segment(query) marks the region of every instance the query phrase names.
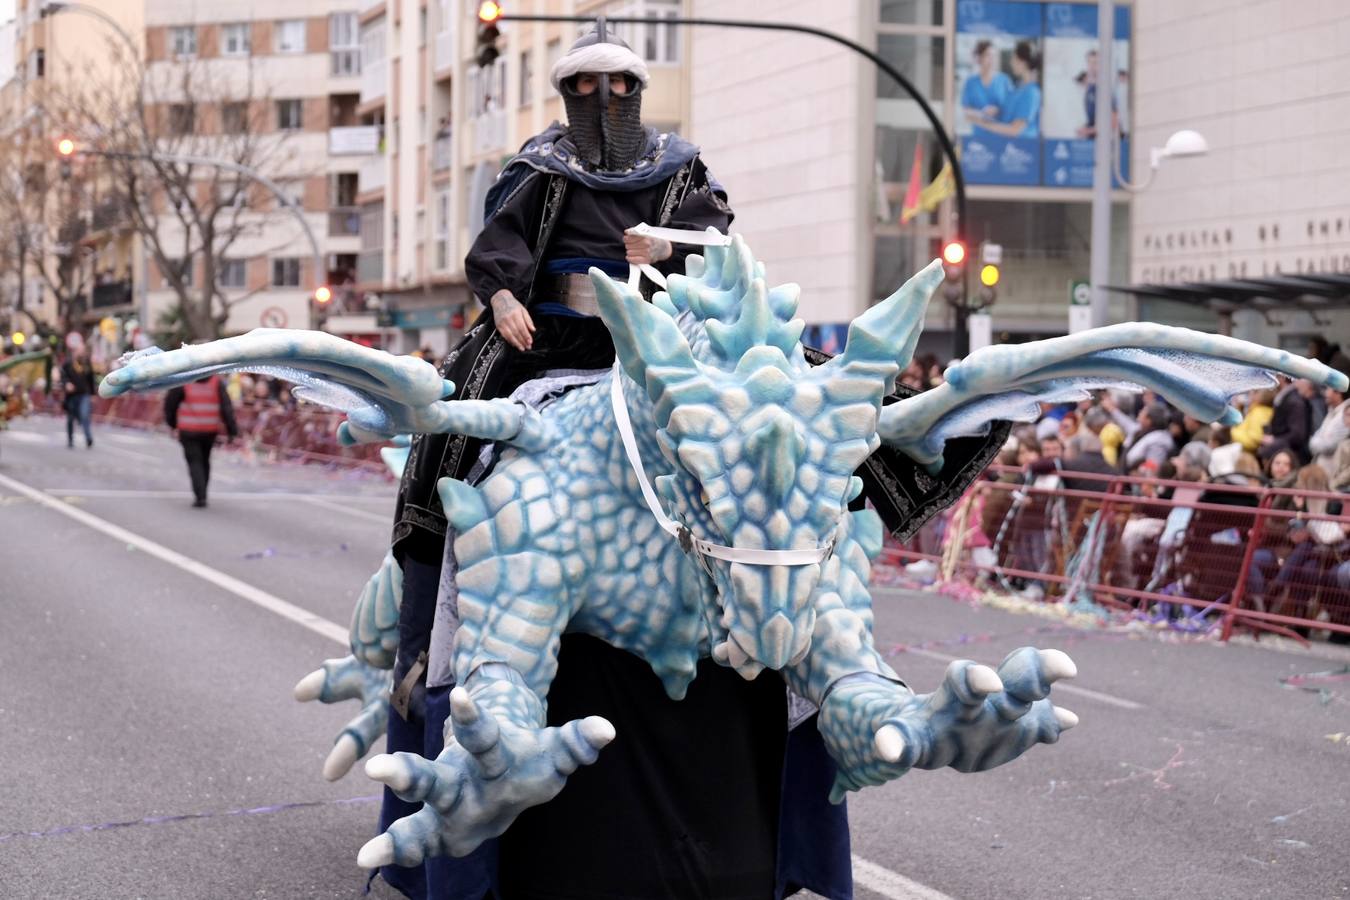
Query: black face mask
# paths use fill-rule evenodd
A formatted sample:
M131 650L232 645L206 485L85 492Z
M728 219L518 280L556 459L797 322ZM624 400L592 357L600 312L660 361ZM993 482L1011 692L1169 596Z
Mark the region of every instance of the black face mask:
M640 159L646 143L645 130L641 123L641 85L635 77L625 74L628 91L622 95L610 91L609 76L601 73L597 89L588 95L576 91L577 75L561 83L563 101L568 115L569 132L580 156L591 165L607 171L627 171Z

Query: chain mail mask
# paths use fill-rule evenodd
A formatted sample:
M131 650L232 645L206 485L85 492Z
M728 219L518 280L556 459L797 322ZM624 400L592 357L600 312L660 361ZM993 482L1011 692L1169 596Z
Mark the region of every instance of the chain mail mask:
M629 89L624 95L610 91L608 74L598 74L598 88L587 95L576 92L577 77L567 79L560 87L567 114L570 136L580 156L592 166L608 171L627 171L640 159L645 148L646 134L641 121L641 102L642 85L632 76L625 75Z

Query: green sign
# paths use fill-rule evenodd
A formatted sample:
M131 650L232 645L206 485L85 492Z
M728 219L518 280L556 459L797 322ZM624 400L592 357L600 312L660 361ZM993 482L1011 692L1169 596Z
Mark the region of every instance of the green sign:
M1090 283L1085 280L1071 280L1069 286L1069 298L1071 306L1091 306L1091 290Z

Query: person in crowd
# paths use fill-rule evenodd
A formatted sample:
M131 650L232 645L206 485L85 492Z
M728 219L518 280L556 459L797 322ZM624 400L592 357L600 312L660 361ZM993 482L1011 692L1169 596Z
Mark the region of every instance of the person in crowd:
M1263 389L1253 393L1250 397L1243 421L1231 429L1233 440L1239 443L1245 452L1254 453L1260 448L1262 439L1273 416L1275 392L1268 389Z
M1189 415L1183 415L1182 420L1183 431L1186 436L1183 442L1197 441L1208 445L1214 426L1210 424L1206 424Z
M1100 401L1083 414L1083 427L1100 441L1102 457L1110 465L1119 471L1121 460L1121 448L1125 440L1125 431L1112 418L1105 408L1101 405L1105 400L1105 394Z
M1335 453L1340 444L1350 438L1350 428L1346 425L1345 410L1348 404L1346 394L1329 386L1323 390L1323 401L1326 407L1326 415L1309 439L1309 450L1313 457L1313 462L1319 465L1329 477L1333 475Z
M1137 427L1133 436L1129 440L1124 459L1127 469L1131 469L1145 461L1151 461L1159 465L1173 455L1176 445L1169 428L1171 416L1167 407L1158 401L1141 408L1137 418Z
M1300 494L1294 497L1293 508L1301 515L1289 522L1286 534L1292 549L1269 585L1252 584L1253 594L1264 595L1265 607L1274 612L1309 618L1311 611L1309 604L1318 591L1333 582L1328 577L1340 562L1336 550L1346 539L1345 527L1338 522L1323 517L1330 513L1326 497ZM1300 467L1294 489L1313 495L1328 492L1329 483L1325 472L1314 463Z
M1175 477L1177 481L1198 482L1204 482L1209 480L1209 468L1211 460L1211 450L1207 444L1199 441L1192 441L1185 444L1175 457L1171 460L1176 472Z
M1350 436L1339 444L1333 456L1329 478L1329 485L1331 490L1344 492L1350 489ZM1343 424L1350 430L1350 404L1343 404L1341 411Z
M226 390L224 379L215 374L189 384L170 389L165 396L165 421L174 430L182 446L194 496L193 508L205 508L208 504L208 487L210 475L210 457L214 445L221 432L227 435L227 441L232 441L239 435L231 401Z
M94 443L91 429L92 399L96 389L96 382L88 351L83 349L68 357L61 367L61 376L64 392L63 406L66 416L66 430L69 449L74 449L75 423L79 423L84 435L86 447L91 449Z
M1216 424L1211 427L1208 445L1211 450L1210 477L1216 476L1234 471L1239 456L1246 452L1241 444L1232 437L1232 429L1226 426Z
M1312 431L1313 408L1310 401L1317 394L1314 385L1308 379L1282 380L1287 381L1276 395L1273 414L1265 434L1261 439L1258 455L1263 459L1267 459L1280 449L1292 449L1302 464L1310 460L1308 441Z

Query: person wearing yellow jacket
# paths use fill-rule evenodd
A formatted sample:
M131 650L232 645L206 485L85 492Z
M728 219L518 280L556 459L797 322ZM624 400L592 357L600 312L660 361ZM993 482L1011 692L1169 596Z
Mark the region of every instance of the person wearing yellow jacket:
M1254 394L1243 421L1231 429L1231 436L1234 441L1241 444L1247 452L1255 453L1260 446L1267 427L1273 417L1274 411L1273 403L1274 395L1271 390L1261 390Z

